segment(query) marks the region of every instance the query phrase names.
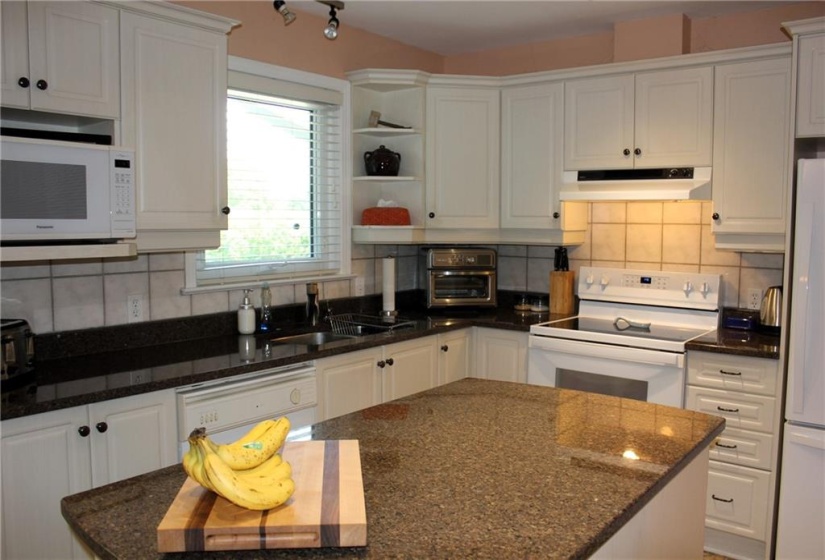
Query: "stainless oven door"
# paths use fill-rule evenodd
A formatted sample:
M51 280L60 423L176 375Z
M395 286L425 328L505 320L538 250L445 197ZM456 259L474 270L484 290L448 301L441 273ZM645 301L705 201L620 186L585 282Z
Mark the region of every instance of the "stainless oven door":
M473 305L490 306L496 305L496 270L431 270L428 275L427 296L428 307L444 307Z
M685 354L560 339L531 335L529 341L528 375L527 382L532 384L587 391L628 398L683 408L685 376Z

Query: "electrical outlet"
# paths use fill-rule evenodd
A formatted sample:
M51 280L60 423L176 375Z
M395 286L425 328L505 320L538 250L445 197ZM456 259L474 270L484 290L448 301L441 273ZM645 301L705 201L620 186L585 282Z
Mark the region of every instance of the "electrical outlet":
M757 310L761 308L762 293L761 289L756 288L752 288L748 290L747 309Z
M365 279L362 277L356 277L354 283L354 289L356 297L365 295Z
M130 380L132 385L136 385L146 383L150 380L150 376L148 370L138 370L130 373Z
M141 294L127 295L127 323L139 322L143 321L143 310L144 296Z

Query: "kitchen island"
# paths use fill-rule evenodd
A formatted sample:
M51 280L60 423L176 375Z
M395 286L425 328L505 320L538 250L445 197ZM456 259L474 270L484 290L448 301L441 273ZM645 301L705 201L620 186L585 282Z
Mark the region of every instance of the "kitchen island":
M678 539L681 530L693 549L683 557L701 556L708 446L724 427L723 418L643 402L574 391L476 379L463 380L314 425L311 431L312 440L359 439L367 516L367 547L209 553L188 552L186 558L381 558L392 557L429 558L484 557L507 558L585 558L592 555L610 557L610 548L622 536L637 543L658 540L637 522L657 504L651 523L670 519L668 540ZM156 528L187 476L178 465L64 498L61 504L63 515L78 536L101 558L174 558L178 555L157 553Z

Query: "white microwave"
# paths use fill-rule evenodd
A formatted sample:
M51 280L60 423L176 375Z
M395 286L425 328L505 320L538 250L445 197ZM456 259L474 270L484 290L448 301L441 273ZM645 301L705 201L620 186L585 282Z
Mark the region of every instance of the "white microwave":
M135 203L135 172L134 151L125 148L81 143L4 136L0 141L0 241L7 245L19 244L97 241L104 242L136 237Z

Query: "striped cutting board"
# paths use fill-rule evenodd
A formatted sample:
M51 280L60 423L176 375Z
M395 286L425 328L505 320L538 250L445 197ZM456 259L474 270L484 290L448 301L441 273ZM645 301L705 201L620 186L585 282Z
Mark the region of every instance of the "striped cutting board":
M287 442L282 450L283 458L292 464L295 492L288 502L277 508L265 511L251 511L235 505L205 489L188 477L157 529L159 552L204 551L365 546L367 534L365 505L358 440L327 440L323 441Z

